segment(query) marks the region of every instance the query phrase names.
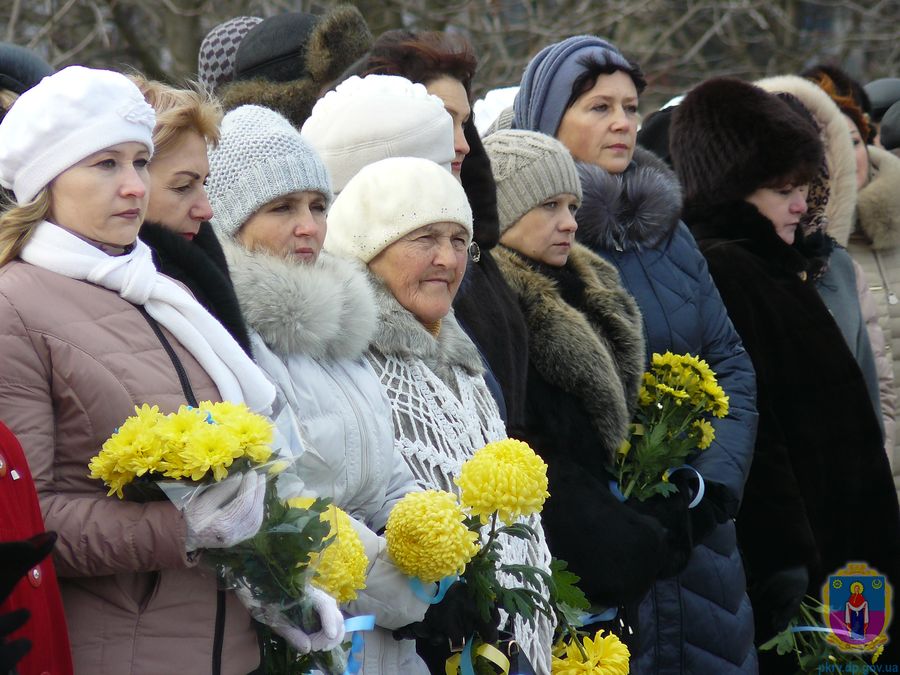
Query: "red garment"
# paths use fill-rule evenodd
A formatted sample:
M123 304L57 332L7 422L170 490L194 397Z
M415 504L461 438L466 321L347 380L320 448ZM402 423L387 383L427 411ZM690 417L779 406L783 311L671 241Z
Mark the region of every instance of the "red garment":
M853 609L857 610L861 608L865 601L865 599L862 594L857 593L853 593L850 597L848 603Z
M26 607L32 615L23 627L11 635L9 639L28 638L32 643L32 648L17 665L17 672L21 675L71 675L73 671L68 635L61 597L53 564L49 556L17 583L10 596L0 606L0 614ZM30 470L19 442L9 429L0 422L0 541L14 541L28 538L45 531L43 520Z

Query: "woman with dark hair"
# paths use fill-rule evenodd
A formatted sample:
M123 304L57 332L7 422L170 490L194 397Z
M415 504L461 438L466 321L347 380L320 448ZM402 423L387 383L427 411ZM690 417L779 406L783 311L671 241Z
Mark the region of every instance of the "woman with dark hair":
M527 66L514 106L514 127L553 135L568 147L577 163L583 191L576 239L617 267L623 286L633 295L642 314L647 359L656 352L690 353L706 360L730 399L730 415L714 422L716 437L713 445L689 462L706 482L706 493L699 505L689 511L686 500L654 498L640 505L666 528L671 551L665 560L639 553L629 555L621 550L626 541L577 535L586 530L603 534L610 522L621 523L628 517L607 506L603 511L583 509L575 522L545 523L550 544L582 578L583 588L596 599L618 592L623 580L629 580L643 596L638 614L638 641L631 672L744 673L756 671L751 612L733 523L751 460L756 421L754 376L751 363L731 323L694 240L679 219L680 193L676 176L656 157L635 146L639 97L646 84L641 71L608 42L593 36L575 36L543 49ZM583 490L608 495L608 475L586 469L579 478ZM629 565L616 565L614 553L627 557ZM570 489L564 497L575 500L578 492ZM654 583L655 577L682 572Z
M385 32L376 40L362 69L363 74L385 74L398 75L424 85L429 92L441 98L453 120L455 157L451 165L454 175L460 178L473 211L474 235L469 267L454 304L457 319L478 347L490 371L499 384L505 409L507 426L512 434L524 426L524 405L527 364L527 330L524 318L510 289L500 273L491 251L500 240L495 186L489 162L471 116L471 85L477 63L472 47L464 37L438 32L414 33L402 30Z
M685 190L685 217L701 247L723 299L756 369L758 389L759 428L752 465L738 519L738 538L745 558L759 644L787 626L806 594L818 596L829 575L854 562L865 562L890 580L900 578L900 514L876 418L862 374L832 316L814 287L810 260L794 245L808 208L809 184L821 171L823 147L817 131L786 102L754 85L721 77L694 88L674 114L671 142L674 163ZM796 672L795 660L766 653L762 658L765 673Z

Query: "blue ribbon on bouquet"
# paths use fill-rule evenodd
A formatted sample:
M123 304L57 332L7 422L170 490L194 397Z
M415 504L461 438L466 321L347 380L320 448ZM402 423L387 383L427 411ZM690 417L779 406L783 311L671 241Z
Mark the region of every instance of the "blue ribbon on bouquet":
M361 632L373 630L375 626L375 615L362 615L355 617L349 618L344 621L345 634L352 634L351 641L351 646L347 665L344 675L356 675L362 667L361 655L364 647L364 638Z
M409 582L411 588L415 596L421 601L431 605L440 603L444 598L448 590L452 584L459 580L459 576L449 576L442 579L438 582L438 587L434 593L430 593L425 588L421 580L416 577L410 577Z
M705 493L705 482L701 474L693 467L687 464L684 464L668 470L669 476L680 470L690 470L696 475L698 482L698 486L696 494L688 506L689 509L692 509L699 505L702 500ZM621 491L620 487L615 480L609 480L609 488L611 492L619 501L624 502L626 499Z

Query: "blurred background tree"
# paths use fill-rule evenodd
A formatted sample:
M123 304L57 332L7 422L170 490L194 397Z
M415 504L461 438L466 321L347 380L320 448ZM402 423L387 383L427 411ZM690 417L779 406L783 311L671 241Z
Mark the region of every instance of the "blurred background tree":
M527 60L543 46L572 34L589 33L608 38L644 69L650 83L642 107L645 113L707 77L726 74L753 80L766 75L797 72L817 61L837 64L864 83L878 77L897 76L900 57L900 0L605 0L443 0L359 0L354 3L365 16L374 35L393 28L432 29L462 32L472 40L480 60L475 92L517 83ZM151 77L176 83L195 76L199 45L209 29L227 19L241 14L265 17L287 11L323 12L339 3L299 0L6 0L0 4L0 39L33 48L56 67L77 63L92 66L140 70Z

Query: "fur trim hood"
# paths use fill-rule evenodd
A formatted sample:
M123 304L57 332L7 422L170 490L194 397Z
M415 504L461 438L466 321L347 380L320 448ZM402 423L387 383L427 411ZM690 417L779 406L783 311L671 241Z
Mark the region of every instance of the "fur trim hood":
M274 352L283 357L300 354L316 359L354 359L360 357L367 349L376 329L377 319L374 295L366 274L359 264L322 252L314 265L307 265L259 252L251 252L234 242L222 242L236 292L248 324Z
M652 247L669 236L678 224L681 207L681 190L674 172L652 153L636 146L632 163L623 174L611 174L598 166L577 161L578 172L582 183L583 201L575 216L579 226L576 236L578 240L593 249L626 250L645 246Z
M827 220L825 230L842 246L846 246L852 229L853 215L857 200L855 156L844 117L830 96L818 86L803 78L791 75L766 78L756 82L757 86L771 93L786 93L795 96L811 114L820 128L820 136L823 143L828 174L828 187L829 195L824 207L824 215Z
M453 310L443 318L437 339L431 335L413 315L398 302L380 278L368 271L368 276L375 293L375 305L378 311L378 327L371 346L386 356L420 359L444 381L450 381L452 367L461 367L471 374L483 374L484 367L478 350L456 321Z
M860 229L872 240L872 248L876 250L886 250L900 246L900 188L900 159L891 152L870 145L868 149L872 176L870 182L860 191L858 202L858 222Z
M529 329L529 357L533 366L546 381L581 400L599 435L600 446L609 453L607 460L612 460L613 454L626 436L644 367L645 353L641 315L634 300L621 286L617 272L611 265L582 245L574 244L566 266L585 284L583 308L575 308L563 299L556 281L537 270L524 258L502 245L493 253L508 283L519 298Z
M270 108L285 116L298 130L308 117L322 90L340 76L343 71L371 48L372 36L364 19L357 8L351 5L340 5L323 17L316 25L306 46L305 64L308 75L289 82L271 82L261 79L238 81L228 84L219 94L226 112L245 104L254 104Z

